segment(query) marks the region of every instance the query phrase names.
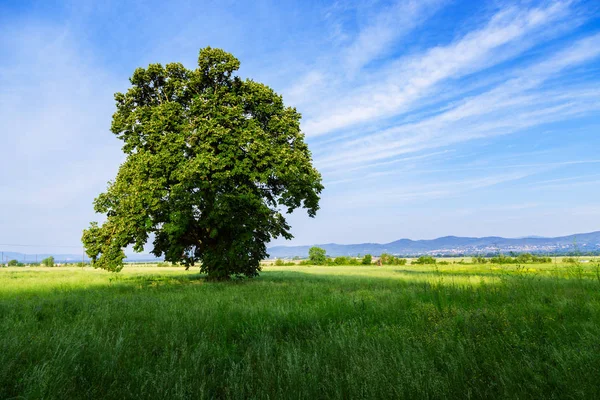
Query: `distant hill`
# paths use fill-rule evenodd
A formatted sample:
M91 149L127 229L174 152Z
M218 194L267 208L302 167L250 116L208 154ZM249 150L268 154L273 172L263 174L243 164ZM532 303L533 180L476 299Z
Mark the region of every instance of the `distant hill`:
M574 252L600 252L600 231L584 233L552 238L531 236L521 238L485 237L480 238L470 237L447 236L430 240L420 240L402 239L385 244L367 243L343 245L334 243L324 244L316 244L316 246L324 248L329 256L355 256L369 254L377 256L383 253L388 253L397 255L414 256L427 254L434 255L441 254L450 256L516 252L517 253L526 252L548 254L564 254ZM307 257L310 246L275 246L268 249L269 258L277 258ZM49 256L53 256L56 262L80 262L83 254L64 254L52 253L50 254L37 254L38 262ZM35 254L27 254L15 252L4 252L4 261L15 259L21 262L34 262L36 258ZM161 261L154 256L149 254L132 254L127 257L126 262ZM90 261L86 256L85 261Z
M387 253L401 255L421 255L425 254L464 255L484 254L501 252L505 253L512 252L518 253L523 252L557 254L562 254L576 251L585 252L591 252L600 251L600 231L551 238L531 236L522 238L484 237L466 237L448 236L430 240L418 240L402 239L385 244L369 243L343 245L331 243L327 244L317 244L316 246L324 248L329 256L354 256L367 254L376 255ZM267 249L271 258L307 257L310 246L275 246Z

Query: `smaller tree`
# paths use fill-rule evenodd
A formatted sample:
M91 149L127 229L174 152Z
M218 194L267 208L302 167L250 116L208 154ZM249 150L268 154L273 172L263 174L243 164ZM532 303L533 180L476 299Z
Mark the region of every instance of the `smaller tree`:
M372 256L370 254L366 254L362 259L362 264L365 265L370 265L372 262Z
M309 249L309 259L312 264L317 265L321 265L325 264L327 260L326 255L326 250L322 248L315 246L314 246Z
M18 261L16 259L12 259L14 260L10 260L8 263L8 266L16 266L18 265Z
M44 266L49 267L53 267L54 265L54 257L50 256L42 260L41 263Z

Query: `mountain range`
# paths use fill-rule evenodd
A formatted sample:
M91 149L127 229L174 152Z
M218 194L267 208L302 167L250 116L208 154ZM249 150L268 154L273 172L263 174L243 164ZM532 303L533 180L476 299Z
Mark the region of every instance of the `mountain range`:
M333 243L315 245L326 250L328 256L355 256L369 254L377 256L383 253L408 256L419 255L467 255L505 253L513 252L518 253L525 252L551 254L563 254L575 252L587 253L600 251L600 231L584 233L558 237L545 237L531 236L522 238L484 237L467 237L447 236L430 240L420 240L402 239L385 244L367 243L342 245ZM275 246L268 249L270 258L307 257L310 246Z
M325 249L328 256L356 256L368 254L378 256L384 253L407 256L430 255L445 255L450 256L507 253L513 252L518 253L525 252L543 254L564 254L576 252L586 253L595 252L600 252L600 231L584 233L558 237L546 237L532 236L520 238L486 237L467 237L447 236L429 240L420 240L402 239L383 244L373 243L347 244L348 245L331 243L314 245ZM50 256L54 257L56 262L64 262L73 263L82 261L82 254L28 254L6 251L2 253L3 258L0 263L15 259L21 262L30 263ZM278 258L307 257L310 246L275 246L268 249L269 259ZM129 254L125 262L159 261L155 256L148 254ZM85 262L90 260L85 256Z

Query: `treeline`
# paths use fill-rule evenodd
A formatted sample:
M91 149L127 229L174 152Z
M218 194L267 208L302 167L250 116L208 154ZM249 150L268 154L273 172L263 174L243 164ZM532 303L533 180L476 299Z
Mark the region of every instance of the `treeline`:
M9 267L14 266L18 267L29 266L42 266L51 267L55 266L55 261L54 257L51 256L44 259L39 263L27 263L21 262L15 259L8 261L6 265L0 263L0 267L4 267L7 266Z
M494 264L519 264L542 263L552 263L552 257L537 256L529 253L523 253L514 257L502 255L497 255L488 259L481 257L474 257L473 259L474 263L478 264L482 264L488 262Z
M372 256L368 254L363 257L351 257L347 256L329 257L326 254L326 250L318 247L312 247L309 251L309 258L296 263L292 261L285 261L282 259L277 259L274 265L281 266L306 265L341 266L346 265L350 266L355 265L404 265L408 264L408 259L385 253L381 254L378 260L374 261ZM457 262L451 262L457 264L535 264L552 263L552 257L534 255L530 253L523 253L512 256L500 255L496 254L492 257L478 256L472 257L469 263L463 259ZM439 261L434 257L430 255L423 255L412 261L410 265L431 265L435 264L448 265L452 263L446 260ZM572 262L571 258L567 259L565 258L562 262Z
M372 255L368 254L362 257L339 256L334 258L326 256L326 250L318 247L312 247L309 251L309 258L296 263L292 261L285 261L282 259L277 259L274 264L278 266L309 265L338 266L346 265L350 266L355 265L407 265L408 259L399 257L386 253L381 254L378 260L374 261ZM431 264L436 264L437 260L431 256L421 256L417 259L413 260L411 264L418 264L422 265Z

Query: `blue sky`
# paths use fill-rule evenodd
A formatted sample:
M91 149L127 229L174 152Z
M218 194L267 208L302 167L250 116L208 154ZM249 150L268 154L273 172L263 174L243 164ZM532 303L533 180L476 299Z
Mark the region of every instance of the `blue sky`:
M320 210L314 220L299 212L290 217L295 240L276 244L387 242L406 237L416 239L453 235L550 236L600 230L600 5L599 1L460 1L456 0L350 1L204 1L2 1L0 7L0 242L2 250L68 252L80 243L81 232L91 220L103 219L92 212L92 201L114 176L123 157L118 140L109 132L114 92L127 90L129 76L137 66L178 61L193 69L200 47L223 47L241 60L240 75L270 85L303 114L302 127L325 185ZM5 244L36 245L25 248Z

